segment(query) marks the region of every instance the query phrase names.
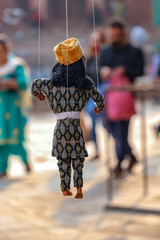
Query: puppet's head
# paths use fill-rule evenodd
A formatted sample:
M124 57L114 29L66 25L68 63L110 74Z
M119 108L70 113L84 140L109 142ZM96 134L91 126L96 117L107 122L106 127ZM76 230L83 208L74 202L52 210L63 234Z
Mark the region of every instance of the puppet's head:
M82 90L91 88L93 85L93 81L87 76L86 75L85 64L85 60L82 47L81 46L77 38L71 38L63 42L58 44L54 49L55 55L56 53L56 58L57 62L53 68L52 71L50 78L51 78L55 86L70 86L68 87L74 86L77 88L82 89ZM67 73L68 75L68 84L67 81Z

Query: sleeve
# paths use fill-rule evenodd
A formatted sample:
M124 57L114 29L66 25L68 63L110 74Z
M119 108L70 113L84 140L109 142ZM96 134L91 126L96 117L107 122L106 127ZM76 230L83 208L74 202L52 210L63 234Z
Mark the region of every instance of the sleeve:
M142 51L140 50L142 49L135 49L134 62L134 64L132 66L128 67L126 67L126 76L130 77L129 78L129 79L133 79L133 81L136 77L141 76L144 74L144 56Z
M26 73L25 75L25 71L23 66L18 66L15 71L15 76L18 86L20 90L26 90L28 87L29 81L29 77L28 77Z
M49 96L49 92L51 88L52 90L51 81L52 80L44 78L42 79L37 79L32 82L31 87L31 94L37 97L38 96L40 92L43 92L47 97Z
M104 101L104 97L100 94L95 86L90 90L90 97L93 99L97 106L99 110L103 110L103 109L105 105Z

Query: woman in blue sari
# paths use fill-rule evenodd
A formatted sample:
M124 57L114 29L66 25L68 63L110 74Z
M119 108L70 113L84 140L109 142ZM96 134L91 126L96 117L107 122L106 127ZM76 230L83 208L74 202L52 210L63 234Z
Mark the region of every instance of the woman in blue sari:
M10 155L16 155L20 156L22 160L25 165L26 171L29 172L30 168L28 163L26 150L23 144L25 139L24 134L24 130L27 120L24 112L25 112L24 104L26 101L25 97L27 88L29 84L29 73L28 68L24 60L17 57L11 53L11 45L10 41L6 35L0 33L0 177L4 177L7 173L8 161Z

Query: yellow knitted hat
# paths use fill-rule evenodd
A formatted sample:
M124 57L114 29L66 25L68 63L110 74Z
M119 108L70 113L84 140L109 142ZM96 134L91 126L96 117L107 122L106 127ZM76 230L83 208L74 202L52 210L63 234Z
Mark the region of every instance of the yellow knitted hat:
M56 55L56 60L61 64L65 65L69 65L77 61L82 58L83 54L83 51L78 39L74 38L69 38L71 39L66 40L61 43L58 44L54 49L54 51Z

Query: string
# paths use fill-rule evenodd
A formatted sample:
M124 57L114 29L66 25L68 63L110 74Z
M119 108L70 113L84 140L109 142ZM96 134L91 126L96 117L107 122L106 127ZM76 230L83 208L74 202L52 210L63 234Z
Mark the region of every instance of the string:
M69 33L69 29L68 31L69 28L68 17L68 0L66 0L66 38L68 42Z
M41 36L41 0L39 0L39 14L38 12L39 17L38 15L39 19L38 32L38 79L40 75L40 53L41 39L40 40Z
M67 62L66 69L67 83L67 113L69 110L69 90L68 86L69 88L68 84L69 86L68 81L69 81L68 76L68 61L69 63L68 58L68 44L69 32L68 28L69 30L69 25L68 10L68 0L65 0L66 10L66 32L67 46Z
M95 5L94 0L92 0L92 10L93 22L94 36L95 50L96 62L96 66L97 80L97 87L99 91L99 74L98 59L97 47L96 32L96 28L95 13Z

